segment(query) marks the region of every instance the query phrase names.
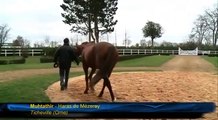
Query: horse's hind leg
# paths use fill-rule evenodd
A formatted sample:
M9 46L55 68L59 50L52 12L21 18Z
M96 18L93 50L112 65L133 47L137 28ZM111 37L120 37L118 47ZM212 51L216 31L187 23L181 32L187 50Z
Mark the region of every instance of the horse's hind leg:
M84 94L88 94L89 87L88 86L88 67L85 67L83 64L83 68L85 75L86 88L84 92Z
M105 80L104 80L102 89L99 95L98 96L98 97L102 97L103 95L106 84Z
M108 87L111 97L112 101L115 101L115 98L113 93L112 88L110 81L108 77L104 77L104 81L106 86Z
M89 77L90 83L92 78L92 77L96 70L97 69L93 68L92 69L90 73L88 79Z
M101 80L102 76L99 70L91 80L90 83L90 89L93 90L94 90L94 86Z

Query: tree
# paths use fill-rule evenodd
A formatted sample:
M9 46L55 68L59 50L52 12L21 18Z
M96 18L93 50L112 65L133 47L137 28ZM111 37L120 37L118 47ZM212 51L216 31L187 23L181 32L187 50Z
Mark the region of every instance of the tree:
M13 46L19 46L21 48L22 56L25 58L29 57L28 56L28 50L26 49L24 49L30 47L30 42L28 40L24 39L23 38L23 37L18 35L17 37L13 42Z
M203 41L205 41L205 44L210 45L208 44L213 44L211 45L216 46L218 37L218 6L216 6L215 9L211 9L205 10L204 14L203 14L198 17L194 23L194 27L192 28L192 32L189 36L190 40L198 43L198 46L202 46Z
M10 28L9 29L7 25L3 25L1 26L0 27L0 51L1 49L1 48L3 45L8 39Z
M144 39L143 38L140 42L140 46L145 47L146 47L146 40Z
M194 22L194 26L196 27L192 28L192 32L189 36L189 39L193 41L197 41L195 42L198 43L199 46L201 46L203 41L206 40L204 41L208 40L206 38L206 34L208 34L208 29L209 29L207 25L206 18L206 16L204 16L200 15L196 21Z
M218 6L213 10L207 10L205 11L206 15L206 23L208 27L211 31L212 35L212 40L213 46L216 46L218 37Z
M52 47L53 48L58 46L58 42L56 41L51 41L50 43L50 47Z
M162 35L163 34L161 25L157 23L151 22L153 21L148 21L142 30L145 38L148 37L152 38L151 39L152 45L153 48L154 44L154 39L157 38L161 37Z
M125 37L123 41L123 43L125 46L126 47L130 45L132 41L131 41L127 35L127 32L125 30Z
M19 47L24 46L24 41L23 37L18 35L17 37L13 42L13 46L21 46Z
M50 37L49 36L45 36L44 42L45 44L45 46L50 46Z
M114 20L114 15L115 15L118 8L117 9L118 0L63 0L64 3L60 6L66 12L61 14L64 19L63 22L68 25L72 26L71 31L79 33L85 35L89 34L89 41L91 41L91 36L94 41L95 42L99 42L99 33L104 34L108 32L113 32L114 30L114 26L116 25L117 21L118 20Z
M18 35L17 37L13 42L13 46L20 46L21 48L30 47L30 41L26 39L22 38L24 37Z
M196 48L197 46L198 48L198 44L194 41L187 41L185 42L180 44L179 47L181 47L183 49L192 50Z

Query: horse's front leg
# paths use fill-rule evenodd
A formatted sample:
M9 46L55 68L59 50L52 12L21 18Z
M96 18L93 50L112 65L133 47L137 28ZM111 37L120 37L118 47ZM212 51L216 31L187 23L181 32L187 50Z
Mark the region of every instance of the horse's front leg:
M88 86L88 66L87 68L84 64L83 67L83 68L85 75L85 79L86 87L84 93L84 94L88 94L89 87Z

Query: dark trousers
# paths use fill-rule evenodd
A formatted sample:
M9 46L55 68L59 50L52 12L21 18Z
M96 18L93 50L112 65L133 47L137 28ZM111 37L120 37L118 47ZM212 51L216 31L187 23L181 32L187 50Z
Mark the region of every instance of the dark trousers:
M60 86L66 88L67 88L68 84L68 80L69 76L70 68L59 68L60 82Z

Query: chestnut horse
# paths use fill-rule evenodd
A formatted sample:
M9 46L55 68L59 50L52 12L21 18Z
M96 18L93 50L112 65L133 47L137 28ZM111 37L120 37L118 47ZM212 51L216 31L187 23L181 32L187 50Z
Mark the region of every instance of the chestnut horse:
M88 78L90 81L90 86L91 90L94 90L94 86L103 78L104 80L102 89L99 95L97 96L102 97L105 88L106 86L109 90L111 97L112 101L115 101L115 98L113 93L111 84L109 78L112 72L112 71L118 60L118 53L116 48L111 44L106 42L94 43L85 42L80 45L77 45L75 50L78 56L81 55L82 60L83 68L85 74L86 88L84 92L86 94L88 93L89 87ZM90 68L92 69L88 77L88 68ZM92 76L95 72L97 68L98 70L94 77L92 79Z

